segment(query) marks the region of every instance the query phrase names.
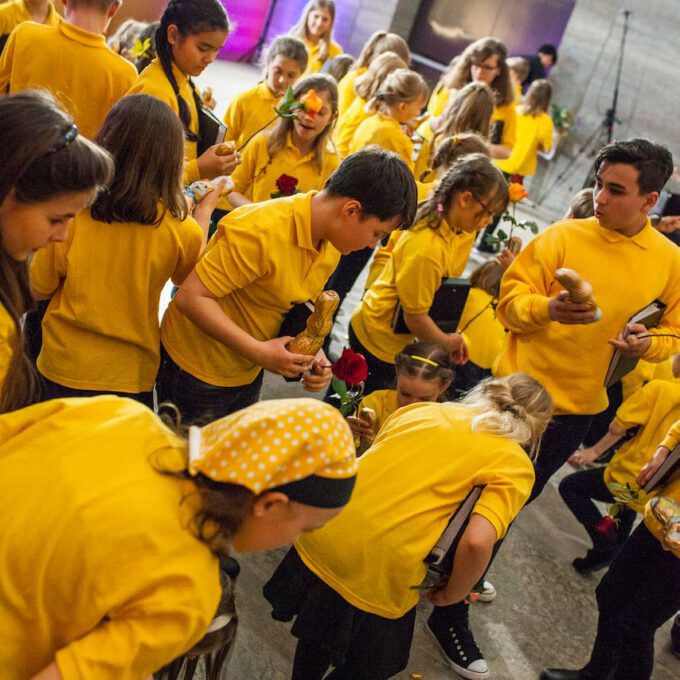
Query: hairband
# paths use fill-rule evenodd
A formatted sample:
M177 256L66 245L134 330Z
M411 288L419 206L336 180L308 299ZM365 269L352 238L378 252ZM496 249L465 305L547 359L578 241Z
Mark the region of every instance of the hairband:
M412 359L415 359L427 364L437 367L441 367L441 365L433 360L416 355L410 355Z
M437 212L441 214L443 214L444 210L444 207L442 203L437 203L436 208Z
M67 146L71 143L77 138L78 134L78 129L76 125L72 124L63 134L61 139L53 147L48 153L55 153L61 150Z
M377 92L375 95L375 99L379 101L382 100L384 100L385 96L382 92Z

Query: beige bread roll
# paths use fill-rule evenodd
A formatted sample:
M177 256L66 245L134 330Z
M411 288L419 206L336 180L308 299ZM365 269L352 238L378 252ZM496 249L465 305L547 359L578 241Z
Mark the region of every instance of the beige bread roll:
M312 356L316 355L321 348L325 339L332 327L334 314L339 304L339 295L334 291L324 291L316 298L314 311L307 320L306 328L291 341L287 347L290 352Z
M594 307L597 307L593 294L593 290L591 284L583 279L575 270L566 268L557 269L555 273L556 278L569 294L570 300L577 304L589 304Z
M224 156L232 154L236 152L236 144L232 141L227 141L220 143L215 151L216 155L220 156Z

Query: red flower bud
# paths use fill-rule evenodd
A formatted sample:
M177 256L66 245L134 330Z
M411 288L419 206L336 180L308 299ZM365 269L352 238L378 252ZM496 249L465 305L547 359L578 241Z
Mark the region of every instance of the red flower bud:
M605 516L595 525L594 530L604 536L610 539L615 539L617 532L617 522L611 516Z
M298 179L294 177L284 174L283 174L276 180L276 184L278 191L281 196L290 196L294 195L297 189Z
M339 379L344 381L349 385L357 386L368 378L368 365L363 355L355 352L348 348L344 348L342 354L332 365L332 373Z

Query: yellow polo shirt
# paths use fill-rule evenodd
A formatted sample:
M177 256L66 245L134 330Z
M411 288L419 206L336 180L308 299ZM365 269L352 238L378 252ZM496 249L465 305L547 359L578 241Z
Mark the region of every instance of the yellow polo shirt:
M351 70L342 78L338 84L338 113L340 117L351 105L357 97L354 87L357 78L366 73L367 67L356 68Z
M135 393L149 391L153 388L160 362L159 303L161 292L170 278L178 286L196 265L203 241L203 232L192 216L181 221L167 212L159 226L130 223L107 223L95 220L88 209L73 219L66 242L52 244L36 253L31 264L31 285L39 294L52 297L42 324L43 344L37 363L40 372L55 383L78 389Z
M10 315L3 305L0 302L0 394L2 391L2 387L6 377L15 351L16 335L16 326Z
M136 70L132 64L108 48L103 35L92 33L60 19L56 25L46 25L29 22L22 23L11 33L0 59L0 92L5 92L8 86L10 95L31 88L43 88L48 90L59 100L72 116L81 133L88 138L94 138L110 109L128 90L136 78Z
M222 220L195 270L204 286L215 296L224 314L256 339L264 341L278 337L283 318L293 305L315 299L336 267L341 254L327 241L323 241L317 251L311 235L311 200L316 191L262 203L243 206L235 210ZM204 382L219 386L238 386L250 384L261 371L261 367L204 333L180 312L173 300L164 316L161 331L162 343L174 361L182 368Z
M638 425L642 426L635 437L621 446L605 469L604 480L609 487L612 494L616 496L616 491L609 486L613 483L624 485L629 482L633 488L637 488L636 479L641 469L651 457L654 451L669 429L680 417L680 380L669 381L655 380L645 385L619 407L615 419L617 425L626 430ZM637 512L643 512L646 503L650 496L640 491L639 499L631 501L627 504Z
M138 76L129 90L127 94L143 93L157 98L164 102L179 116L179 109L178 100L157 56ZM179 87L179 93L186 103L190 112L190 130L197 135L199 131L198 114L189 77L183 74L173 61L172 70L176 81ZM185 164L183 181L186 186L201 178L197 163L197 142L191 142L185 139Z
M428 102L427 109L431 117L436 117L442 115L450 96L450 92L443 84L439 84L432 93Z
M502 349L506 334L503 326L498 319L492 305L492 296L482 289L473 287L470 291L459 324L460 329L465 329L465 336L470 339L469 354L470 360L478 366L485 369L491 369Z
M0 5L0 36L8 35L17 26L22 23L28 21L34 22L35 20L28 9L25 0L11 0ZM51 1L48 6L48 13L43 25L56 26L60 18Z
M363 398L359 406L359 411L364 408L370 408L376 413L376 432L378 432L389 417L398 409L397 398L397 392L393 389L378 390L371 393L367 396Z
M543 113L533 116L521 113L517 110L516 139L509 158L496 160L497 167L508 174L518 174L524 176L532 176L536 171L538 147L545 151L549 151L553 143L553 133L554 127L552 119L549 114Z
M630 238L600 226L596 218L580 220L566 220L556 223L532 240L517 257L504 274L497 312L499 319L510 332L494 371L496 375L506 375L519 371L527 372L542 383L553 397L556 414L596 414L605 409L608 402L603 382L614 350L608 340L616 337L632 315L657 299L667 304L666 312L658 327L649 332L680 334L680 249L653 228L649 222L638 234ZM591 284L603 317L599 321L585 325L567 325L551 321L548 304L562 289L553 274L560 267L572 268ZM680 341L667 337L653 338L644 358L656 364L680 350Z
M227 126L227 131L225 135L225 140L233 140L239 149L250 137L269 124L274 124L278 119L273 107L278 104L279 98L274 94L264 80L255 86L236 95L228 105L224 117L224 122Z
M336 127L333 133L333 138L338 152L343 159L351 153L350 148L355 133L361 123L370 115L365 109L366 103L361 97L357 96L344 112L340 114Z
M521 447L512 440L471 430L471 420L475 412L459 404L430 402L411 405L398 410L383 426L373 445L359 460L359 470L352 500L339 516L322 528L302 536L295 546L305 564L344 599L361 610L390 619L401 617L419 602L420 592L411 587L422 583L426 574L424 559L435 544L455 511L475 485L486 486L473 510L493 524L499 539L504 536L510 523L528 498L534 481L533 465Z
M457 235L443 219L441 225L437 230L419 224L400 237L394 249L374 283L367 291L351 319L351 325L359 340L374 356L387 363L394 363L394 356L415 339L414 334L394 334L392 326L396 306L399 301L404 311L411 314L425 314L429 312L435 293L440 288L442 277L459 277L464 269L463 258L459 251L471 248L474 241L470 234Z
M338 156L328 144L323 154L322 169L318 169L314 151L303 156L293 143L290 133L287 137L285 147L271 157L267 148L270 137L270 132L262 132L254 137L242 153L242 161L232 174L235 190L254 202L268 201L277 190L276 181L284 174L298 179L298 189L303 193L313 190L322 190L327 179L341 162Z
M675 470L670 479L665 485L656 492L656 495L662 495L672 499L677 503L680 503L680 470ZM646 504L644 512L644 522L646 526L657 539L661 540L663 535L663 527L653 513L652 509ZM680 420L677 420L671 427L662 441L656 443L666 447L672 451L680 442ZM673 554L680 559L680 550L674 550Z
M413 156L413 143L396 119L378 112L371 114L357 127L349 147L349 152L353 153L370 145L376 145L399 154L413 172L414 167Z
M674 380L672 369L672 357L669 358L659 363L651 363L643 359L639 361L636 367L633 371L622 378L621 382L623 398L624 401L630 397L645 384L653 380Z
M319 57L320 47L318 43L314 44L306 38L303 38L309 57L307 69L303 75L307 75L321 71L326 61ZM343 53L343 49L338 43L331 39L328 48L328 53L327 58L333 58Z
M191 532L193 484L159 472L155 465L162 464L161 454L179 462L186 459L186 443L166 428L151 410L129 399L101 395L93 398L51 400L0 417L0 509L3 515L3 548L0 552L0 659L3 680L27 680L55 660L62 680L140 680L188 650L204 635L221 599L217 558Z
M501 139L501 144L512 148L516 141L516 118L517 120L514 101L507 104L499 106L495 106L492 114L491 123L491 128L493 131L494 123L498 122L503 124Z

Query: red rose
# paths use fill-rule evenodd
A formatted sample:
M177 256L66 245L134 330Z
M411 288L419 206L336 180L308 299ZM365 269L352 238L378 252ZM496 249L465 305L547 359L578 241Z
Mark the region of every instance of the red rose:
M332 365L332 373L339 379L344 381L349 385L357 386L368 378L368 365L363 355L355 352L348 348L344 348L341 356Z
M282 174L276 181L276 185L280 196L291 196L295 194L297 189L298 179L294 177L284 174Z
M595 525L594 530L602 535L610 539L616 539L617 531L617 521L610 516L605 516Z

